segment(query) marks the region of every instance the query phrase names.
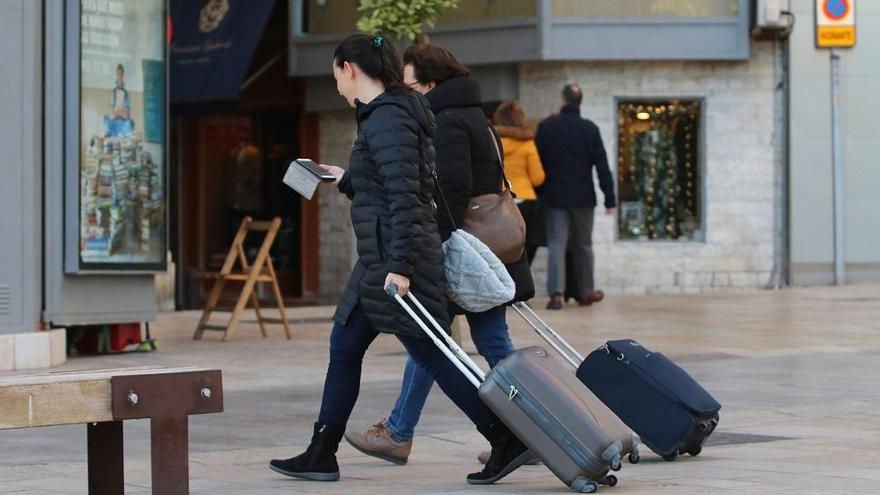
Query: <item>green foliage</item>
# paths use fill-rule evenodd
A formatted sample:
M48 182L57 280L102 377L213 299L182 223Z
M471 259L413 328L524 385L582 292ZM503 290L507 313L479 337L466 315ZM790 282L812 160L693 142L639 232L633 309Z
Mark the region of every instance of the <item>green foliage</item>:
M443 9L458 7L460 0L361 0L358 10L364 13L357 23L358 30L370 34L380 34L399 39L409 38L411 40L415 39L422 31L423 27L433 28L435 19Z

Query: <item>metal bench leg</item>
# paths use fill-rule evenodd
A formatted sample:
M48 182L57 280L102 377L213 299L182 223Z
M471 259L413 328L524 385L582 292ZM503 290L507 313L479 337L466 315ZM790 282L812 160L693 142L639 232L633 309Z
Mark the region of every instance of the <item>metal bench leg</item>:
M189 483L188 432L188 417L184 415L173 417L155 417L151 419L152 491L154 495L189 495Z
M109 422L91 423L87 424L88 466L88 495L123 495L124 491L123 435L123 421L111 421Z
M114 376L111 381L113 408L113 416L117 419L151 419L151 450L152 494L157 495L189 495L188 415L223 411L222 379L220 370L199 371L149 375Z

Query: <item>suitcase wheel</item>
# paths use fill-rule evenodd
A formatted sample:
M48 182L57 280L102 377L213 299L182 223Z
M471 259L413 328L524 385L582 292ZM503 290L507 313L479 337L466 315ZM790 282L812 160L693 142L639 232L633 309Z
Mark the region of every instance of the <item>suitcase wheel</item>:
M609 474L599 480L599 483L603 485L608 485L606 486L612 487L616 485L618 481L617 477L613 474Z
M630 453L628 457L628 461L632 464L637 464L640 459L640 455L636 452L632 452L634 453Z
M610 466L611 470L615 471L619 471L621 469L622 465L621 460L618 458L620 457L616 457L611 461Z
M678 453L676 452L672 452L674 453L662 456L663 460L669 462L675 461L678 455Z
M583 477L579 477L574 480L570 487L574 491L578 493L595 493L598 489L598 483Z
M688 454L692 456L697 456L701 453L702 449L702 446L698 445L688 450Z

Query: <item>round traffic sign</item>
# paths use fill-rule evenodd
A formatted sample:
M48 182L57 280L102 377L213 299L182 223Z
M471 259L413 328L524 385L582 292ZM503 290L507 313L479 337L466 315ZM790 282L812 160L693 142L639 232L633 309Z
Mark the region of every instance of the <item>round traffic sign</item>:
M835 20L839 20L845 17L849 12L851 7L849 0L824 0L823 5L823 13L830 19Z

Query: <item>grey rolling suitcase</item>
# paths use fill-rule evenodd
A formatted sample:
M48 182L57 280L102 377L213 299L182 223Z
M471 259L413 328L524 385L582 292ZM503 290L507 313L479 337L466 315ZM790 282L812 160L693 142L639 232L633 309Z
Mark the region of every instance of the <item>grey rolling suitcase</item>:
M519 350L501 361L486 375L479 367L442 329L410 291L407 297L435 330L433 331L392 285L388 291L440 349L479 390L480 396L487 405L550 470L572 490L582 493L593 493L602 485L614 486L618 479L608 471L620 469L622 457L633 448L633 436L617 417L603 404L558 360L539 347L531 347Z
M580 365L584 360L583 356L574 348L524 302L517 302L511 306L535 332L547 342L572 368L573 372L568 372L568 378L588 392L592 409L603 412L603 414L597 415L597 419L605 430L617 435L624 445L624 451L621 455L628 454L628 461L633 464L640 462L639 447L640 438L631 432L621 418L618 416L587 387L578 376Z

